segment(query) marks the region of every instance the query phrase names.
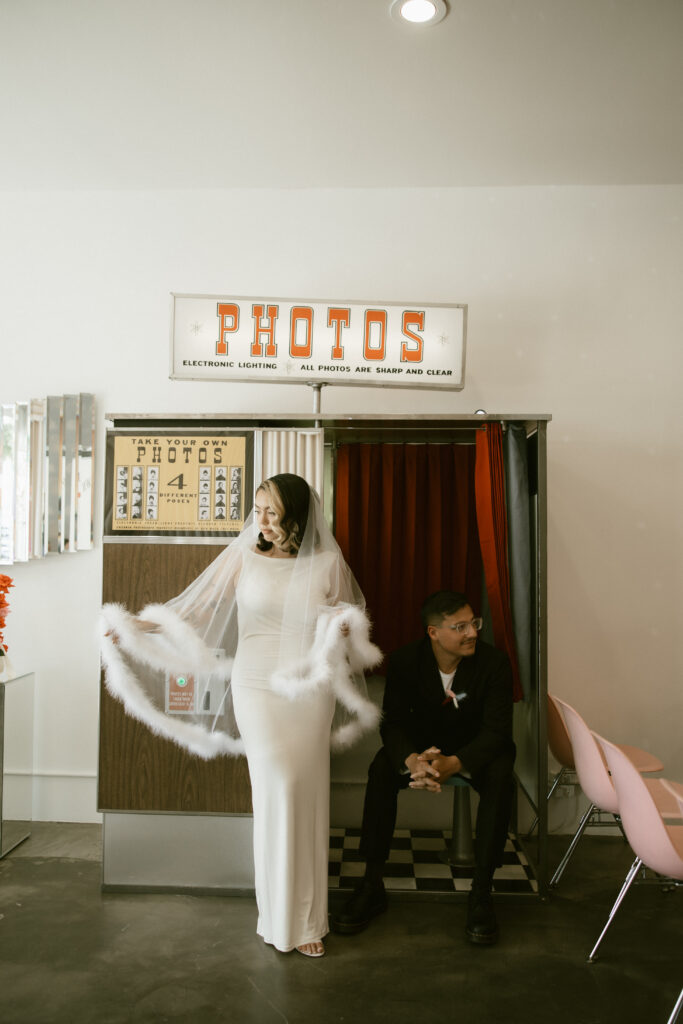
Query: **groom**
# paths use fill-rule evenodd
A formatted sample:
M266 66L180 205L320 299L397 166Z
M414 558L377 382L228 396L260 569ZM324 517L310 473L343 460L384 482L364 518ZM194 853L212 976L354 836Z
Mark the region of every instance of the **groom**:
M492 879L495 868L501 864L512 805L515 746L512 739L512 677L508 657L477 637L483 621L475 617L466 596L452 591L440 591L425 599L421 611L425 637L394 652L389 659L380 732L384 743L370 767L364 805L360 851L366 861L365 879L342 910L330 918L333 931L351 935L365 928L372 918L386 909L383 874L396 821L398 791L407 787L439 793L442 783L454 774L464 777L480 796L476 823L474 876L468 902L466 937L474 944L493 944L498 938L498 927L491 900Z

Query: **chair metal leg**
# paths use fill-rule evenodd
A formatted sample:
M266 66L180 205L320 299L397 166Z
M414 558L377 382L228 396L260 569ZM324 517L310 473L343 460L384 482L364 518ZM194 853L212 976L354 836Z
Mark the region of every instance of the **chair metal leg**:
M677 1001L669 1018L666 1024L674 1024L677 1019L680 1012L681 1008L683 1008L683 988L678 997Z
M617 814L615 814L614 817L616 825L618 826L621 832L623 838L626 844L628 844L628 839L624 830L623 827L620 816Z
M595 805L591 803L581 819L578 827L568 849L559 864L549 883L549 887L555 887L559 882L571 858L582 835L586 828L595 809Z
M599 946L624 898L635 878L642 864L641 859L637 856L628 873L620 891L611 910L606 923L588 958L588 962L593 962Z
M560 784L567 770L565 767L562 767L555 777L546 797L546 802L549 802L556 789ZM528 830L527 837L531 836L539 821L539 816L537 815Z

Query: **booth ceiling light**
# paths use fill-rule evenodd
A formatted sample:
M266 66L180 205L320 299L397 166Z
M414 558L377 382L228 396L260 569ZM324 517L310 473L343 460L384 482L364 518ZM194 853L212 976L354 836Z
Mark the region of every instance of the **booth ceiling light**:
M392 17L399 21L406 21L412 24L432 25L442 20L447 15L447 8L445 0L392 0L390 9Z

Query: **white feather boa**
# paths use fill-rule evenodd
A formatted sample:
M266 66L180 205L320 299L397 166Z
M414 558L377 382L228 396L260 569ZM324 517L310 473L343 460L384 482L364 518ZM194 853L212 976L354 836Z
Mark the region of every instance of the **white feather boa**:
M353 675L378 666L382 659L382 652L369 639L370 623L364 612L350 604L322 610L318 618L314 642L308 656L298 664L285 672L276 672L270 677L273 691L290 699L301 699L322 688L330 689L339 703L353 716L351 720L333 731L331 741L333 749L342 749L351 745L364 733L378 726L381 711L353 683Z
M101 647L106 687L113 696L121 701L132 716L146 724L153 733L176 742L197 756L208 759L224 754L239 755L245 753L241 739L166 714L150 700L123 656L124 651L155 670L175 674L213 674L226 681L230 678L233 658L217 658L185 621L164 605L151 604L140 612L139 618L160 626L158 633L144 632L137 626L137 619L119 604L106 604L100 618ZM314 643L307 657L288 671L276 673L270 678L273 691L291 700L303 699L322 688L331 690L339 704L353 717L332 732L331 742L333 749L343 749L379 724L380 710L354 685L353 676L379 664L383 654L369 639L370 624L364 612L355 606L343 605L321 611L318 619Z

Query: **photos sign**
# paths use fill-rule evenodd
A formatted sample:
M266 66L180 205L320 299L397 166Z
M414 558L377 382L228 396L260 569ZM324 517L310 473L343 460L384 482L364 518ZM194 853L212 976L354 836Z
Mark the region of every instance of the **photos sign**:
M457 304L411 304L279 299L264 297L203 296L174 294L172 298L171 379L363 385L460 390L464 387L467 306Z

